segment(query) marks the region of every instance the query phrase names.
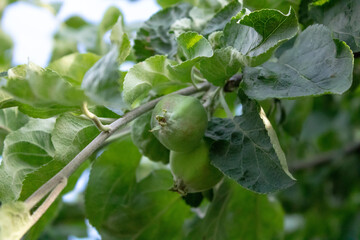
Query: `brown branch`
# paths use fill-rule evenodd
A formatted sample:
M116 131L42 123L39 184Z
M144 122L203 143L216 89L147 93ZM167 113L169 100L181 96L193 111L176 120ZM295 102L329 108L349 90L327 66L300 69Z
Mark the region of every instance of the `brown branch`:
M352 154L356 152L360 152L360 142L358 142L345 147L341 149L331 151L318 155L314 157L309 160L297 161L291 164L289 164L289 171L294 172L309 169L317 167L322 165L327 164L333 161L337 158L342 156L346 156Z

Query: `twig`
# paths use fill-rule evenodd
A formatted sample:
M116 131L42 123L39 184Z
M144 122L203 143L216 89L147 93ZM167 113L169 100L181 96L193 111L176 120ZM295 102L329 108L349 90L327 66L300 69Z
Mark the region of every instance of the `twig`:
M344 147L343 149L331 151L326 153L321 154L312 158L312 159L304 161L298 161L293 163L289 165L289 170L292 172L304 170L313 168L321 165L326 164L332 161L338 157L340 156L344 156L360 151L360 141L359 143L355 143L349 146Z
M57 187L53 189L53 190L45 200L34 212L30 217L29 220L26 225L25 225L18 231L17 232L16 237L17 235L16 239L20 238L23 239L22 236L24 236L29 229L36 223L47 210L59 195L63 189L64 189L67 184L67 178L63 178L57 186ZM32 208L37 204L33 202L29 202L25 201L26 209L30 212ZM15 235L14 236L10 239L14 239Z
M241 80L242 82L243 76L241 73L237 73L231 77L230 78L225 84L224 88L222 89L226 92L232 92L236 91L239 87Z
M204 108L208 108L211 105L212 101L212 93L213 87L210 87L208 91L203 94L205 95L203 95L201 100L204 107Z
M33 223L34 225L46 211L51 205L59 195L66 186L67 184L67 178L63 178L58 185L54 188L46 199L36 210L32 215ZM29 205L29 203L26 204Z
M45 183L30 196L25 202L37 203L44 197L61 182L64 177L67 178L73 174L78 167L100 147L109 136L116 132L119 128L124 126L141 115L147 112L152 109L161 98L157 98L138 107L127 113L121 118L110 124L110 130L106 132L102 132L91 142L71 161L60 171L48 181ZM191 87L185 88L175 92L174 93L185 95L190 95L194 93L199 91L203 91L207 90L211 85L207 83L198 85L198 89Z
M43 215L52 204L62 191L65 187L67 184L67 178L63 178L59 183L51 192L47 198L45 200L34 212L30 217L30 223L26 225L26 229L22 229L21 232L21 236L23 236ZM28 210L30 211L37 203L33 201L25 201Z

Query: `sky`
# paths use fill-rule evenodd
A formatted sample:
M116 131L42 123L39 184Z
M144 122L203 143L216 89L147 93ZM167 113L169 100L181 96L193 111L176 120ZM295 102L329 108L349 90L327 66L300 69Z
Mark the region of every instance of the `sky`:
M25 2L18 2L10 5L5 9L3 17L0 23L2 28L12 39L14 43L13 60L12 65L18 65L27 63L30 61L38 65L43 67L47 66L51 56L53 35L55 34L63 21L74 15L82 16L86 21L96 24L100 22L107 8L111 6L116 6L123 12L125 24L129 24L146 21L149 17L160 9L155 0L140 0L133 2L124 0L42 0L46 3L53 2L63 2L62 7L56 16L48 10ZM81 192L85 190L89 175L89 170L86 170L80 178L74 190L63 197L63 201L71 202L76 200ZM86 240L100 239L100 237L94 228L87 222L89 238L80 238ZM74 236L69 236L68 240L80 240Z
M125 24L129 24L137 22L141 22L147 19L154 13L160 9L155 0L141 0L133 2L125 0L56 0L43 0L43 2L63 2L62 7L56 16L50 11L32 4L20 1L9 6L5 10L1 23L1 27L6 33L10 35L14 42L14 48L13 65L17 65L27 63L31 61L41 66L45 67L48 63L52 49L52 39L57 30L62 22L72 16L77 15L82 17L89 22L95 24L100 22L107 8L111 6L116 6L121 10L124 15Z

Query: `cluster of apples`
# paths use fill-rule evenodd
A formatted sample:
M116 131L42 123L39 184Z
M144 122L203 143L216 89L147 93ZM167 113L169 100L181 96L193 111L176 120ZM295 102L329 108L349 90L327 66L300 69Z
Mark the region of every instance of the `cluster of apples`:
M134 142L142 153L150 159L155 161L170 162L170 168L174 178L174 183L173 190L178 192L183 195L190 193L201 192L209 189L216 185L222 178L223 174L216 168L210 164L209 153L209 146L204 137L208 122L207 112L198 99L191 96L185 96L177 94L171 94L166 96L158 102L152 112L142 116L135 121L132 128L132 137Z

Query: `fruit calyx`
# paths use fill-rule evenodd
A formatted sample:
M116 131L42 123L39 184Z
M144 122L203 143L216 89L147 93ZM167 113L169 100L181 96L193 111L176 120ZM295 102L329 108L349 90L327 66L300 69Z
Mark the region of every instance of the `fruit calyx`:
M157 115L155 116L157 117L155 117L158 122L161 127L162 125L162 127L167 125L167 121L165 116Z
M174 185L173 186L170 190L171 191L176 192L183 196L186 196L188 192L187 186L186 185L182 179L176 179L178 180L174 181Z

